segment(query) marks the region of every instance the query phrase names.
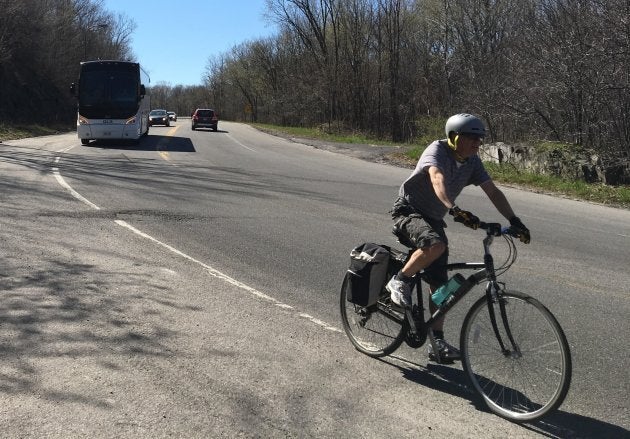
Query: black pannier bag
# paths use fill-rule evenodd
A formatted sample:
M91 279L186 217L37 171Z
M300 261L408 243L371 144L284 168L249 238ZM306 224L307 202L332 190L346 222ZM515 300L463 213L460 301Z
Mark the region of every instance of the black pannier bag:
M376 303L387 279L387 275L390 258L390 254L389 247L372 243L364 243L353 249L350 254L350 265L347 271L346 296L349 302L362 306L368 306Z

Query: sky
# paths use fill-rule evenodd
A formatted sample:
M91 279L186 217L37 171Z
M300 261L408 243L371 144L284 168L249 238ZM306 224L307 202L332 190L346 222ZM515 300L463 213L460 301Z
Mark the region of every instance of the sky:
M105 0L101 3L104 9L116 15L122 13L135 22L136 27L131 37L131 46L137 60L150 77L152 87L162 82L172 85L197 85L201 84L209 58L230 52L233 47L244 42L277 35L277 26L264 17L266 0Z

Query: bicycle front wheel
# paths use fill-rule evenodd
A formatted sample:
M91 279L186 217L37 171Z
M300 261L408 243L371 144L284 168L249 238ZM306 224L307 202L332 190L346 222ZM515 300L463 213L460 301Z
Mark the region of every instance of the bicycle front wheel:
M525 422L535 420L554 410L564 401L570 385L572 368L569 346L560 325L548 309L535 299L519 292L507 292L500 295L498 303L492 304L500 337L503 341L505 350L500 348L491 320L486 297L481 298L472 307L465 318L460 339L463 366L474 388L482 397L492 412L515 422ZM500 307L504 305L505 311L503 318ZM508 330L514 342L510 341Z
M387 307L383 301L388 301L388 295L379 300L379 303L369 306L360 306L347 301L346 293L347 279L346 275L341 289L340 300L340 310L343 327L346 334L357 350L371 357L380 357L388 355L395 351L402 344L408 329L408 325L402 313L397 313Z

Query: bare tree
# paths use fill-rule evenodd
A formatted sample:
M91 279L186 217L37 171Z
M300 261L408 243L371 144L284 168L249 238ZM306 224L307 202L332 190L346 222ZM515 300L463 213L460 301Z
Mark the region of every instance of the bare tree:
M270 12L281 26L288 31L296 34L312 57L317 68L317 76L310 75L312 79L322 78L323 82L314 83L325 93L326 121L329 125L336 116L337 110L337 105L339 70L339 1L331 0L267 0Z
M374 49L375 37L372 31L374 27L374 5L368 0L348 0L341 11L340 16L340 60L341 58L340 84L348 84L340 89L340 93L346 97L340 104L340 117L350 120L351 126L366 129L371 126L370 117L372 112L371 91L376 85L372 72L370 60L371 54Z
M123 16L116 17L102 8L102 2L93 0L0 0L0 101L0 118L4 120L25 120L42 123L72 121L75 117L74 100L67 91L69 83L75 80L81 60L99 58L132 59L129 40L135 26L131 20Z
M397 141L403 140L402 133L400 109L401 101L401 56L403 17L402 18L404 0L379 0L378 18L376 25L383 30L382 37L379 41L382 46L378 49L383 52L387 64L388 80L389 106L388 113L392 140Z

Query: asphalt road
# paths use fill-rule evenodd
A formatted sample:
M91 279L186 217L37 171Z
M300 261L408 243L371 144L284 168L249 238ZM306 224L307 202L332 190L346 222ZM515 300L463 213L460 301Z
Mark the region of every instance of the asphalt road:
M428 364L425 351L405 348L380 361L356 353L342 332L338 314L338 291L352 246L368 240L401 247L390 234L391 223L387 211L409 170L362 160L274 137L242 124L220 122L219 131L192 131L186 118L169 127L154 127L138 147L113 143L81 146L74 133L0 143L2 260L0 315L0 436L7 437L513 437L630 437L629 390L630 212L507 188L503 189L532 235L532 245L519 245L519 260L503 278L512 288L532 294L549 307L565 329L573 353L574 375L570 393L558 412L542 421L519 427L488 413L467 386L460 367ZM450 222L451 260L480 260L482 234ZM487 220L501 220L474 187L461 196L458 204ZM454 310L447 323L447 336L455 342L470 296Z

